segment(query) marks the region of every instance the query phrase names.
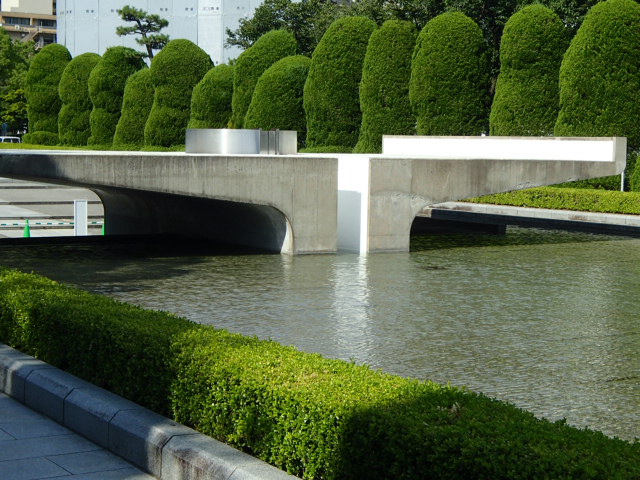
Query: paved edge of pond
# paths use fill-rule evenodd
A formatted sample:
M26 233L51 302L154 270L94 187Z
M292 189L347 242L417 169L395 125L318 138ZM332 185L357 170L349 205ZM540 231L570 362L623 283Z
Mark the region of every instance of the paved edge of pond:
M640 215L631 215L548 209L462 202L447 202L431 206L423 210L420 216L437 220L486 224L527 226L532 227L577 230L596 233L632 235L640 235Z
M40 413L160 479L185 480L206 478L232 480L293 480L297 478L282 471L258 459L155 413L121 397L41 361L0 343L0 391L35 411Z

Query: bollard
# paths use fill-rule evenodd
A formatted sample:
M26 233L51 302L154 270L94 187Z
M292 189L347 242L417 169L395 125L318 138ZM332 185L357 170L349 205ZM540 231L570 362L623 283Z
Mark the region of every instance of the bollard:
M29 219L26 219L25 221L25 225L23 233L23 237L26 238L30 238L30 232Z

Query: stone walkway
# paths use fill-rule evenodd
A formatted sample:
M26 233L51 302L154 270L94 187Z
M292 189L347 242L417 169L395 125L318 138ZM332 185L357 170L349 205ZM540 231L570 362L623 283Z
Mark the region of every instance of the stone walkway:
M119 457L101 448L50 419L32 410L8 396L0 393L0 479L5 480L66 479L85 480L151 480L155 478L134 467Z

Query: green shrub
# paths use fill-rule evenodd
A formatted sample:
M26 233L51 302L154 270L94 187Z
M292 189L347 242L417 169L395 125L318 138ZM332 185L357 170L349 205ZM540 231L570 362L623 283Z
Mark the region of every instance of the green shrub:
M20 350L163 414L170 412L170 386L175 377L169 356L169 349L172 338L180 332L192 327L191 322L166 313L146 310L105 297L91 294L78 289L65 286L41 277L2 269L0 275L0 339Z
M501 67L490 116L490 135L517 136L552 136L559 108L559 92L558 81L560 64L568 43L565 25L553 11L540 4L535 4L526 7L514 14L507 22L504 29L500 50Z
M310 70L305 84L303 98L307 122L307 138L306 143L309 148L329 147L333 149L338 148L345 152L350 152L356 145L362 120L359 99L359 87L362 75L363 64L369 39L376 27L375 22L363 17L345 17L335 21L325 33L313 53Z
M636 157L636 160L630 180L630 188L632 192L640 192L640 162L636 161L638 160Z
M416 41L417 32L413 23L390 19L371 35L365 56L360 87L360 105L362 113L362 123L358 142L354 150L355 153L380 153L382 146L382 135L408 135L415 134L415 120L409 100L409 82L411 74L411 60Z
M473 20L459 12L447 12L430 20L419 34L413 56L412 70L410 84L410 98L413 109L417 117L417 134L422 135L477 135L488 132L488 120L490 100L490 70L486 43L479 27Z
M54 43L46 46L39 53L34 56L26 76L25 85L25 93L28 105L29 133L44 132L49 132L48 138L53 139L53 135L58 135L58 116L62 103L58 94L58 88L63 71L71 59L69 51L62 45ZM35 137L28 135L24 142L35 143Z
M233 93L233 87L234 67L229 65L222 64L209 70L202 80L197 84L193 90L191 101L191 115L187 128L226 128L232 113L231 105Z
M564 422L549 423L509 404L461 389L398 377L346 362L303 353L296 349L199 325L162 312L144 310L34 276L7 270L0 270L0 339L19 349L164 414L171 405L176 420L225 441L305 479L438 479L633 478L640 477L640 443L632 444L595 432L568 427Z
M540 208L591 212L636 215L640 214L640 193L578 188L560 188L555 187L541 187L504 193L494 194L467 200L472 202Z
M298 48L297 43L293 34L284 30L272 30L262 36L250 47L240 54L236 61L234 73L234 82L232 104L232 114L229 124L229 128L244 128L244 118L249 107L255 87L260 77L269 67L282 58L296 54Z
M54 146L58 145L59 139L58 134L52 132L42 131L39 131L31 133L25 134L22 139L24 144L29 145L33 145Z
M114 135L121 113L125 83L130 75L146 66L141 53L126 47L109 47L91 73L88 80L89 92L93 106L90 118L91 128L91 135L88 140L88 145L101 145L108 146L112 145Z
M640 6L634 0L609 0L598 3L590 10L564 56L560 71L560 109L555 128L555 136L627 136L628 151L635 153L640 150L640 102L628 100L640 98L640 76L636 75L640 68ZM618 188L620 177L610 177L611 188Z
M91 133L90 116L93 107L88 88L88 79L91 72L100 60L100 55L93 53L84 53L72 59L67 65L61 77L59 85L59 94L62 104L58 119L59 140L61 145L81 146L86 144Z
M169 42L155 57L151 65L151 80L155 90L154 101L144 129L144 146L154 146L169 147L185 143L186 130L190 115L191 100L193 89L213 66L212 62L207 53L191 41L184 39L177 39Z
M298 132L298 144L302 148L306 134L306 123L303 105L303 89L308 74L311 61L308 57L297 55L283 58L275 63L265 71L258 81L248 110L245 119L245 128L269 130L277 129L284 130L294 130Z
M114 147L125 149L139 149L144 143L144 128L153 103L154 93L154 89L151 80L151 73L149 68L143 68L130 76L126 81L124 90L121 114L116 127L113 142Z

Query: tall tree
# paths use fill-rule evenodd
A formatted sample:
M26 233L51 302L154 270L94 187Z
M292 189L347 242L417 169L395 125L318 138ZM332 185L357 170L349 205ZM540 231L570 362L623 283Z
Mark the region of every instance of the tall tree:
M303 101L307 122L307 135L306 146L317 151L351 152L357 143L362 119L359 94L360 82L362 77L363 65L369 39L377 25L369 19L362 17L346 17L335 21L327 31L313 53L310 69L304 88Z
M26 97L24 91L26 76L31 60L35 53L35 46L33 41L28 42L12 41L4 29L0 27L0 123L5 123L8 130L12 132L21 132L26 130L28 122Z
M596 5L590 10L564 56L560 70L560 110L555 127L555 136L626 136L629 153L640 151L640 104L637 100L640 96L640 49L640 6L634 0L606 0ZM615 178L610 181L600 182L602 186L616 188L618 182ZM635 161L635 154L628 159L629 170Z
M422 135L478 135L488 131L490 98L489 91L490 78L486 44L481 31L477 24L467 16L459 12L447 12L431 20L419 34L413 57L409 94L412 107L417 117L417 134Z
M116 32L118 36L132 35L136 34L142 37L135 41L146 48L148 58L153 59L153 50L161 50L169 42L169 35L157 33L170 24L167 20L155 14L149 14L145 11L128 5L116 11L123 20L129 22L134 22L135 25L126 27L122 26L117 27Z
M568 45L567 30L556 13L541 4L535 4L526 7L514 14L507 22L502 38L500 56L501 68L496 87L490 118L490 135L521 135L538 136L552 135L559 108L559 94L558 79L561 60Z

